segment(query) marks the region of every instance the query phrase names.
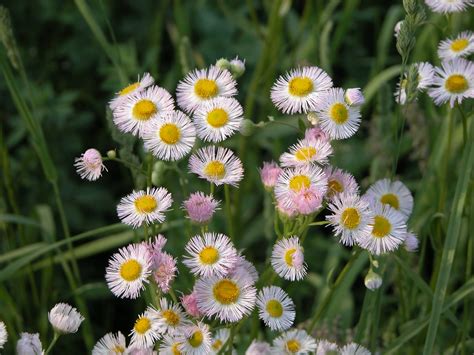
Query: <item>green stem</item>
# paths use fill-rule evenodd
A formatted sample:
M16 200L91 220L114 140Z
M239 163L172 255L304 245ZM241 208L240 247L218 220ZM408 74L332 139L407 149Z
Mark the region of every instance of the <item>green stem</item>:
M52 349L56 343L60 336L55 330L54 335L54 336L50 344L44 354L46 355L49 354L49 353Z
M235 238L233 226L232 215L231 205L230 196L230 188L228 184L224 184L225 198L226 219L227 219L229 237L232 239Z
M465 145L467 141L467 118L460 104L456 102L456 106L461 115L462 120L463 134L463 144Z

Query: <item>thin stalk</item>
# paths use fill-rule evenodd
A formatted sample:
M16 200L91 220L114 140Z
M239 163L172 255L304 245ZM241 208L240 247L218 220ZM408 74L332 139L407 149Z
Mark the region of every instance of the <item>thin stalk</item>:
M460 104L456 102L456 106L461 115L463 131L463 144L465 145L467 141L467 118Z
M230 189L228 184L225 184L224 186L225 198L225 202L226 216L228 227L228 232L231 239L235 238L235 236L233 226L232 214L230 196Z
M54 334L54 336L50 344L44 354L46 355L49 354L49 353L52 349L56 343L59 338L60 335L55 331Z

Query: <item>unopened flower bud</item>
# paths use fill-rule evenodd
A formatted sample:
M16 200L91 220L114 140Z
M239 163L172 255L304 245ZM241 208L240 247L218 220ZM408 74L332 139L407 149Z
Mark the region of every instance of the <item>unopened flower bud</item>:
M230 70L235 79L241 76L245 71L245 60L243 61L237 57L231 61L230 64Z
M222 58L218 60L217 60L215 65L220 68L223 69L229 70L231 68L231 64L226 58Z
M313 125L317 125L319 122L319 118L316 113L317 112L310 112L307 114L307 118L309 122Z
M106 152L108 158L111 159L115 159L117 156L117 154L115 150L109 150L108 152L107 150L107 154Z
M240 129L240 133L244 136L251 136L254 132L257 126L255 123L248 119L244 119L241 124Z
M377 289L381 286L383 281L381 277L376 273L370 269L366 276L364 280L365 286L372 291Z
M352 88L347 90L346 91L345 96L345 100L347 104L354 107L358 107L364 104L365 100L364 96L360 88Z

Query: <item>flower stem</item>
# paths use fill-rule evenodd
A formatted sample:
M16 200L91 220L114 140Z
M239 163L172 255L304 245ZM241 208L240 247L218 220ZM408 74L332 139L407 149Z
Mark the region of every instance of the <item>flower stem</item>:
M44 354L47 355L52 349L56 343L59 338L60 335L55 331L54 334L54 336L50 344Z
M228 232L231 239L235 238L234 234L232 216L231 206L230 195L230 190L229 185L225 184L224 188L225 196L225 202L226 216L228 227Z

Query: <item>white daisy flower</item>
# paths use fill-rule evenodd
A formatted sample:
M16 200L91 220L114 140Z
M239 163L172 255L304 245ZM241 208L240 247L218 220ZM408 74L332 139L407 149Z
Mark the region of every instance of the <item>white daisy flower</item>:
M85 151L80 157L75 159L75 164L76 170L82 179L86 179L90 181L94 181L98 179L101 175L103 170L107 170L103 163L101 153L97 150L92 148Z
M0 349L3 349L4 344L6 343L8 338L8 334L7 332L5 323L2 321L0 321Z
M148 307L145 312L140 315L135 322L134 326L130 334L131 337L130 348L136 347L140 349L145 349L153 347L155 343L160 337L159 324L157 317L157 311L152 307Z
M182 341L180 336L171 336L167 334L165 334L159 348L159 354L166 355L180 355L184 354L183 352L183 348Z
M293 302L286 292L284 292L280 287L273 286L269 287L264 287L259 293L257 297L257 305L259 312L259 316L270 329L274 331L280 331L288 329L292 326L295 318L295 307Z
M361 236L357 241L362 248L369 250L373 254L377 255L389 252L397 249L399 245L403 243L406 235L406 225L405 223L406 217L402 214L388 205L384 205L375 201L371 207L374 217L371 233Z
M196 153L192 155L189 161L189 167L190 171L196 174L201 178L213 183L218 186L222 184L228 184L234 186L238 186L238 183L242 180L244 171L243 169L241 160L229 149L221 147L209 146L199 149Z
M134 83L130 84L118 92L116 93L116 97L109 102L109 106L113 111L119 106L129 97L133 94L137 93L141 91L154 83L153 77L149 73L145 73L140 80L140 76L138 76L138 80Z
M332 153L332 149L331 144L327 141L319 139L302 139L289 148L289 153L283 153L280 158L281 167L291 167L302 166L315 163L323 165L328 162L328 158Z
M116 334L112 333L108 333L99 340L95 345L92 351L92 355L112 355L123 354L126 349L126 340L124 336L121 332L117 332Z
M459 57L464 57L468 56L472 53L474 53L474 33L471 31L465 31L460 33L453 39L449 39L441 41L438 46L438 54L440 58L444 60L448 60L453 59Z
M434 12L446 14L447 13L461 12L465 10L469 7L474 5L474 2L471 0L425 0L425 2L430 9Z
M441 68L436 66L435 71L436 73L433 82L433 87L428 92L429 96L433 99L436 105L440 105L449 101L449 103L452 108L457 101L460 105L465 98L474 98L474 64L467 60L461 58L457 58L452 60L443 62Z
M221 349L223 345L227 342L230 336L230 330L227 328L222 328L218 330L217 330L212 339L212 345L211 343L212 353L213 353L217 354Z
M411 252L415 252L418 250L419 244L419 240L417 236L413 232L409 231L407 231L404 241L404 247L406 251Z
M298 237L294 236L288 238L284 238L280 240L275 244L272 252L271 261L272 266L277 274L284 279L292 281L303 279L307 272L307 267L304 261L303 249L300 244Z
M324 169L324 172L327 177L328 182L328 186L326 195L327 199L332 200L338 195L343 193L350 194L358 194L359 190L359 187L355 179L351 174L333 166L329 166Z
M147 247L143 244L132 244L122 248L112 256L106 269L106 280L109 288L115 296L122 298L129 298L134 299L138 297L145 286L151 273L152 265L151 256Z
M159 354L155 351L154 351L152 347L146 348L142 348L135 345L136 346L131 346L127 348L124 354L125 355L157 355Z
M317 341L317 345L315 353L317 355L325 355L333 353L336 354L338 353L339 349L338 345L334 343L324 339L320 339Z
M221 277L215 275L205 278L198 279L195 286L195 290L199 309L208 317L216 316L221 322L235 322L241 319L246 315L250 314L255 306L256 290L254 286L248 283L242 275L236 274L231 276Z
M360 108L353 106L349 106L344 99L345 94L343 89L339 88L330 89L319 97L316 111L320 119L319 123L322 129L333 139L345 139L350 137L356 133L359 127L361 119Z
M170 113L158 120L154 120L148 125L144 131L143 136L144 145L147 150L151 151L153 155L159 159L170 161L174 161L179 160L188 154L194 145L196 133L195 128L189 117L177 110Z
M42 348L42 344L38 333L33 334L29 333L21 333L21 338L17 342L16 349L17 355L41 355L45 353Z
M372 229L373 220L373 216L368 199L361 198L356 194L343 193L336 196L328 206L329 210L333 213L325 217L333 228L335 235L339 237L340 242L345 245L350 246L354 245L357 241L370 233Z
M151 86L145 90L131 95L118 107L113 112L113 121L120 131L142 137L144 132L154 120L161 118L173 112L174 108L174 101L171 95L163 88L156 86Z
M249 284L255 284L259 277L257 270L253 264L246 259L240 252L237 256L237 260L232 268L229 269L228 275L230 276L234 275L239 274L244 281Z
M48 316L49 321L55 330L57 332L61 334L76 333L81 324L85 318L74 308L67 304L63 303L58 303L49 311Z
M340 355L371 355L370 351L364 347L356 343L352 342L344 346L340 349Z
M301 329L292 329L282 334L273 341L272 354L308 354L314 352L316 349L316 342L314 338L308 335L306 331Z
M281 111L286 114L303 113L307 113L314 110L319 94L327 90L333 86L332 80L327 73L318 67L313 66L311 67L305 67L294 69L282 76L280 76L271 89L271 99L275 106Z
M177 101L179 106L185 111L191 114L204 103L219 96L230 97L237 95L236 82L229 71L215 66L211 66L208 68L199 70L197 69L187 74L187 76L177 85Z
M253 340L249 347L247 349L245 353L245 355L270 355L272 354L270 344L266 342Z
M211 334L209 330L209 326L206 324L201 322L197 322L197 324L190 325L184 328L181 336L180 337L180 341L182 345L182 351L184 354L195 355L207 355L211 353Z
M134 228L140 227L143 223L150 224L156 222L161 223L166 219L164 214L171 206L173 201L171 195L168 190L162 187L158 188L153 187L146 190L134 191L121 199L117 207L118 216L124 224L130 225Z
M240 126L243 119L243 110L241 105L236 99L227 97L218 97L208 101L199 107L195 112L193 116L193 120L196 127L198 137L205 141L217 143L222 141L233 135L235 132L239 131Z
M371 185L364 196L370 200L376 201L390 206L398 211L408 218L412 212L414 203L412 194L406 186L401 181L391 181L388 179L381 179Z
M204 233L203 236L198 235L192 238L187 244L185 248L186 252L190 255L186 255L183 262L191 271L194 275L204 277L212 275L222 276L226 275L231 268L233 268L237 261L237 252L230 239L230 238L223 234L211 233Z
M169 333L167 334L173 335L177 334L180 328L188 324L189 322L180 306L167 301L164 297L159 300L160 305L160 309L156 311L156 318L158 325L158 330L160 334Z
M296 207L293 200L294 196L305 189L313 189L318 192L322 196L324 196L327 190L327 179L321 168L313 165L300 166L300 167L284 169L278 177L274 190L276 199L286 208L294 208Z

